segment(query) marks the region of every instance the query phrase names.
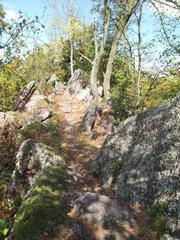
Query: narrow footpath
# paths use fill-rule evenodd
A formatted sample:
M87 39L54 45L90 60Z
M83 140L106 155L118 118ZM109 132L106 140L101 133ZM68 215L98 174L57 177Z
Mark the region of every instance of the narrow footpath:
M68 173L70 177L70 183L71 189L68 195L68 213L66 219L60 229L58 236L54 239L47 238L47 240L155 240L156 233L153 232L148 225L147 218L144 212L137 206L121 206L122 210L127 209L133 217L126 221L121 227L117 227L117 225L104 226L101 222L103 213L105 215L108 208L102 208L102 201L106 201L106 195L109 202L115 198L114 195L113 190L109 190L108 192L101 188L101 185L98 179L94 177L91 171L91 166L97 155L99 150L101 147L106 136L96 125L98 136L97 140L90 139L87 133L83 132L81 126L83 118L87 110L87 103L84 101L80 101L69 95L63 94L56 97L56 110L60 119L60 131L62 135L62 149L64 150L64 154L66 158ZM96 212L92 214L88 212L88 214L79 214L74 210L76 200L86 194L94 196L99 196L94 207ZM87 220L86 216L91 217L90 221ZM114 210L114 204L113 207L108 207ZM107 214L108 218L111 218L111 212L109 217Z

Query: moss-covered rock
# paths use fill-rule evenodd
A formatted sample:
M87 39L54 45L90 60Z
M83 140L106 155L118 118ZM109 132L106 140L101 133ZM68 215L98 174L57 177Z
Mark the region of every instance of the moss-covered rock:
M29 192L26 198L23 202L16 215L13 232L17 240L34 240L39 239L40 235L46 234L54 236L56 233L58 225L63 221L64 217L64 202L63 197L66 186L66 182L64 172L61 167L57 166L49 166L44 169L42 173L36 181L32 188Z

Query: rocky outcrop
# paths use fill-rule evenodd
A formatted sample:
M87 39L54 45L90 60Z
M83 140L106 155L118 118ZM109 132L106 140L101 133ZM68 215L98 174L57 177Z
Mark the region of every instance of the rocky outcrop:
M129 118L117 127L112 134L107 137L94 165L94 172L99 176L106 187L115 184L116 193L118 200L129 200L134 203L139 203L153 212L155 217L159 218L156 222L160 221L165 230L167 228L174 232L180 231L179 209L180 203L178 197L179 185L180 161L179 163L180 156L179 152L180 146L179 142L180 136L179 122L180 116L180 95L179 95L169 103L142 113L134 117ZM160 212L160 217L158 216L158 212Z
M61 94L63 93L65 89L65 85L61 82L55 82L54 88L54 92L56 95Z
M77 69L74 73L72 77L70 79L67 86L66 91L71 95L75 95L77 94L82 90L83 86L83 82L85 74L85 72L80 69Z
M35 81L32 81L29 83L23 88L15 99L13 103L13 108L16 112L16 110L20 110L20 111L24 110L24 108L26 104L29 100L34 92L36 88L35 83Z
M92 101L93 97L91 94L91 89L87 87L86 88L81 90L76 96L77 99L81 101L82 100L90 100L91 99Z
M39 110L35 112L34 112L23 119L22 124L23 128L24 127L34 122L43 122L48 119L52 117L53 115L53 111L47 108L44 108Z
M53 234L59 224L63 221L64 217L65 202L64 201L64 192L67 187L66 179L66 175L64 167L64 161L61 156L57 155L54 151L54 149L32 139L25 140L20 147L16 157L16 168L13 174L12 194L15 198L20 197L22 198L22 203L16 214L12 232L15 236L15 239L20 240L25 239L30 240L41 239L40 236Z
M56 75L57 74L53 74L50 78L50 79L46 81L46 84L51 85L53 87L53 91L55 95L62 94L64 92L65 88L65 86L62 82L58 81L58 79Z
M41 106L46 104L44 104L45 102L45 97L37 90L35 91L34 92L28 100L24 106L24 111L31 112L34 110L36 110Z
M53 165L59 165L63 166L65 163L63 159L58 155L55 152L53 148L49 147L42 143L38 142L33 139L28 139L22 143L16 156L16 169L14 174L15 176L20 175L24 175L30 184L31 186L37 177L45 167Z
M89 133L90 133L92 129L94 126L96 120L97 114L97 108L96 106L92 104L89 108L84 117L82 121L82 127L83 131L85 131Z

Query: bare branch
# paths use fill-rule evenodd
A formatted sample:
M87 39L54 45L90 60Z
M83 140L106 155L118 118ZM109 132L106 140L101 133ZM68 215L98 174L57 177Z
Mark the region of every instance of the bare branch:
M83 54L79 52L79 53L83 58L87 60L92 64L93 64L93 61Z
M180 49L173 44L170 39L165 28L164 21L163 22L163 17L156 5L152 2L153 3L151 3L156 10L158 14L162 28L163 32L168 43L170 47L174 49L176 52L176 53L180 54Z
M177 3L175 2L177 1L171 1L173 0L168 1L164 2L166 1L157 0L153 0L153 1L161 4L178 10L180 9L180 5ZM174 6L167 3L169 3L169 2L174 4Z

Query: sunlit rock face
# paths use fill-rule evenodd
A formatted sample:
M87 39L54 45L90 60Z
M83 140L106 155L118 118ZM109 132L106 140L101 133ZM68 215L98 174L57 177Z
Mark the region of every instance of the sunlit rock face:
M179 142L180 136L180 95L179 95L169 103L147 111L128 119L118 126L116 130L110 135L106 139L93 167L95 173L99 175L105 187L109 187L111 184L115 184L117 198L120 200L129 200L134 203L139 203L147 208L153 208L164 209L167 218L166 225L173 231L178 231L178 218L179 220L178 211L180 203L178 197L180 161L179 162L180 156L179 152L180 146Z
M36 88L35 83L35 81L32 81L29 83L23 88L15 99L13 103L13 108L16 112L16 110L20 110L20 111L24 110L26 104L30 99Z
M80 69L77 69L74 73L72 77L70 79L67 86L66 91L67 92L71 95L75 95L80 93L79 92L83 89L83 82L85 74L85 72Z
M27 179L28 178L29 182L34 179L35 180L36 178L42 170L46 167L54 165L56 166L60 165L61 166L65 164L65 163L61 156L57 155L54 149L45 145L45 144L38 142L33 139L28 139L22 143L17 153L16 158L16 171L20 174L26 175Z
M21 122L21 125L24 127L32 123L37 122L43 122L48 119L52 117L53 115L53 111L47 108L43 108L37 111L33 112L25 117Z

